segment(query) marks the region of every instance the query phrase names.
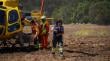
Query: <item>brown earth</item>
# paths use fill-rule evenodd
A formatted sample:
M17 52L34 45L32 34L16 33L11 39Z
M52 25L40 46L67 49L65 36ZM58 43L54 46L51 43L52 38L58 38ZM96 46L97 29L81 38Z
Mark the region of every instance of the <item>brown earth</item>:
M8 53L0 54L0 61L110 61L110 37L109 39L110 35L110 26L101 26L97 25L85 24L87 25L83 24L71 24L67 25L63 25L65 26L64 43L64 56L63 60L57 53L54 57L51 53L51 49L42 50L30 52L20 52ZM49 38L50 44L49 46L51 47L52 34L50 31L50 36Z

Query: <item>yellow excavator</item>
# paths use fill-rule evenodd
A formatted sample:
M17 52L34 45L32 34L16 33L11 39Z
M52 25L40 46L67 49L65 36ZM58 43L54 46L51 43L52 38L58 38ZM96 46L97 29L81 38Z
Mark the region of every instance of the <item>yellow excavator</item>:
M2 45L2 47L6 46L6 47L11 45L15 45L15 42L17 45L17 43L21 45L22 47L23 44L24 42L25 41L27 40L31 40L29 39L27 39L31 36L23 33L22 35L23 29L24 26L22 25L21 16L21 12L19 8L19 0L0 0L0 48ZM43 1L41 3L41 7L39 11L34 10L31 12L31 16L35 18L37 18L37 20L41 20L41 16L43 16L43 12L44 0L40 0ZM47 18L48 20L52 18ZM24 40L23 42L22 40L23 40L24 37ZM27 44L24 44L25 45L27 46ZM30 41L27 42L30 43ZM28 30L27 28L26 30Z

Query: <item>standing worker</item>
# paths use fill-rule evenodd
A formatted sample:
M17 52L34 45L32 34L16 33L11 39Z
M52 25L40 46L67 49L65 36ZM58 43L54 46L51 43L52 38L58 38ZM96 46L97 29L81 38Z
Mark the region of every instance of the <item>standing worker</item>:
M41 42L41 48L47 48L48 44L48 40L49 30L49 24L47 20L46 21L46 16L42 16L41 19L41 23L42 21L41 26L41 40L40 38Z
M64 28L62 24L62 20L58 20L57 22L56 20L56 23L53 29L53 37L52 44L53 42L52 54L55 54L56 48L57 50L58 49L61 57L62 55L63 57L63 40ZM58 44L58 48L57 48L57 44Z
M32 33L32 45L37 45L34 47L39 48L39 41L38 37L39 33L39 25L37 21L35 21L35 19L31 21L31 25Z

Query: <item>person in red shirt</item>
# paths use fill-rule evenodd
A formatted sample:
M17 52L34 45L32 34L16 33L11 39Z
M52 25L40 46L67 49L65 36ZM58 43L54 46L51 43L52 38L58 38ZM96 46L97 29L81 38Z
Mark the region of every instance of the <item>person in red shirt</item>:
M48 40L49 30L49 25L48 21L47 21L45 16L42 16L41 18L42 22L41 27L41 48L47 48L48 44Z

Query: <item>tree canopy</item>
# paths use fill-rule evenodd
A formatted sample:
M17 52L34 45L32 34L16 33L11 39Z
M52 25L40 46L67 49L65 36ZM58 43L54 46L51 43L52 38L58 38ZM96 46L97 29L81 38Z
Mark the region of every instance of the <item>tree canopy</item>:
M106 25L110 24L110 0L45 0L45 4L44 9L46 15L50 17L57 18L62 18L65 24L66 23L86 23L101 24ZM39 6L40 4L39 5L38 0L28 0L24 1L26 0L21 0L21 3L23 3L24 9L24 11L30 11L34 9L39 9L36 7L41 7ZM27 2L27 3L24 2L28 1Z

